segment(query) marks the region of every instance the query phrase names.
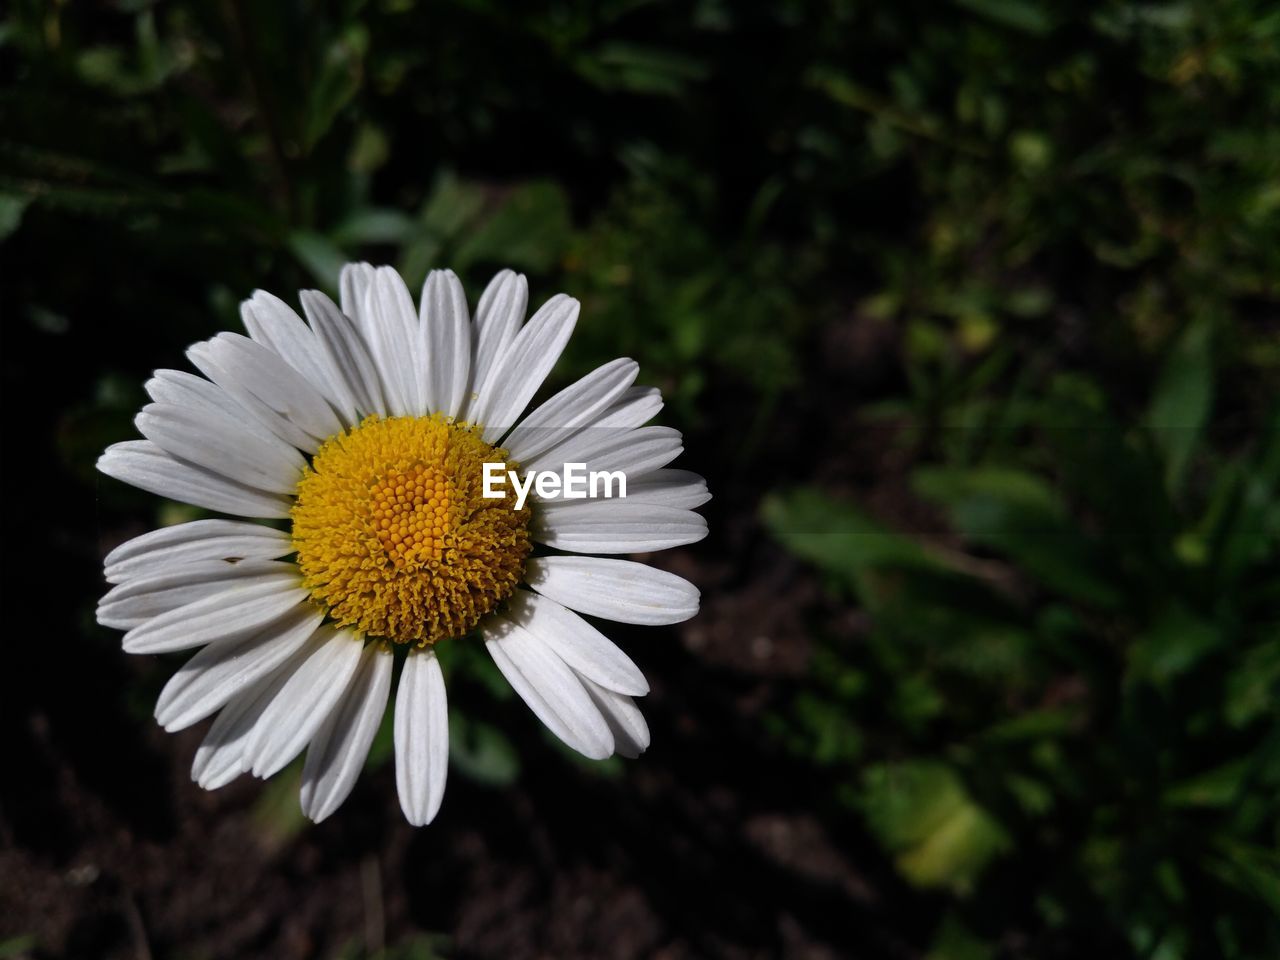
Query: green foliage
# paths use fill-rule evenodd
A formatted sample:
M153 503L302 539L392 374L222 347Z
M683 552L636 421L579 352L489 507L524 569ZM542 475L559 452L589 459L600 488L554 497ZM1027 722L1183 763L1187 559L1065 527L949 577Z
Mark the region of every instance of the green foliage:
M814 688L797 700L779 730L789 748L848 772L835 793L860 812L906 878L922 886L947 886L960 897L954 918L974 933L1000 914L993 906L1012 876L1036 876L1037 921L1055 937L1103 937L1141 954L1263 956L1275 950L1280 867L1275 851L1280 821L1280 664L1278 658L1280 539L1275 534L1277 430L1227 456L1166 438L1156 417L1126 431L1112 417L1099 422L1093 386L1074 376L1048 384L1037 429L1011 457L970 465L919 465L911 478L916 493L939 507L947 522L935 534L891 532L848 505L806 489L775 497L765 507L765 519L782 542L832 575L833 588L846 591L874 615L871 634L857 647L833 640L815 664ZM1199 465L1196 495L1167 500L1171 463ZM1169 409L1170 367L1185 363L1178 357L1157 376L1152 409ZM835 731L857 751L832 752ZM1241 508L1253 533L1239 546ZM939 547L954 532L965 552Z
M27 934L10 937L0 940L0 958L20 958L27 955L37 946L38 940L34 935Z
M295 760L277 775L264 783L261 792L255 801L253 811L253 821L259 833L259 840L273 849L282 846L305 829L309 822L303 814L298 803L298 797L302 782L302 760Z
M603 356L611 351L646 358L646 377L657 379L685 422L698 422L698 400L709 378L729 389L740 385L755 408L775 402L783 390L799 382L793 347L803 328L794 288L808 266L791 261L787 251L759 235L759 223L746 222L730 248L699 224L709 215L713 191L694 174L682 179L662 173L638 182L618 196L574 246L566 268L593 321L582 333L582 347ZM755 216L760 218L771 199L766 189L755 201Z
M469 717L462 713L454 712L449 716L450 762L465 775L482 783L498 786L510 784L517 778L520 768L518 755L505 735L495 726Z
M921 886L946 886L960 894L968 892L990 859L1008 846L1008 840L997 823L971 799L954 771L940 763L920 761L910 763L873 765L865 770L860 797L869 826L890 852L894 853L897 866L908 879Z
M442 960L449 955L450 938L442 934L426 933L409 937L393 946L368 950L357 943L349 944L338 956L338 960Z

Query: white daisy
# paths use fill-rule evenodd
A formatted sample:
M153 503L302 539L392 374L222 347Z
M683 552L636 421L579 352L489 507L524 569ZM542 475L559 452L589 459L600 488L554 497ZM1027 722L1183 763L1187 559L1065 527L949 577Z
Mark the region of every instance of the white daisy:
M552 733L586 757L636 756L648 747L649 731L633 700L649 689L636 664L579 614L638 624L676 623L697 613L699 591L684 579L631 560L577 555L648 552L699 541L708 529L694 509L710 499L702 477L666 467L682 450L679 432L646 424L662 406L658 390L633 386L639 367L630 359L612 360L520 417L559 357L578 319L578 301L558 294L526 321L526 278L504 270L486 288L472 320L460 282L450 270L430 273L418 309L395 270L354 263L341 272L341 308L316 290L299 295L306 322L284 302L260 290L241 306L249 338L226 332L189 348L188 357L204 376L162 369L145 386L152 399L135 420L145 439L114 444L98 460L102 472L153 493L227 515L287 524L209 518L158 529L119 546L105 558L105 578L114 585L97 608L99 623L125 631L124 650L143 655L200 648L165 686L154 712L170 732L218 714L194 760L192 778L211 790L246 772L270 777L306 749L300 802L306 815L319 822L339 807L354 785L387 705L396 664L401 663L394 709L396 780L402 811L415 826L432 821L440 806L447 774L449 716L435 644L477 634L514 689ZM574 462L627 474L626 499L549 500L482 497L482 463L505 463L521 474Z

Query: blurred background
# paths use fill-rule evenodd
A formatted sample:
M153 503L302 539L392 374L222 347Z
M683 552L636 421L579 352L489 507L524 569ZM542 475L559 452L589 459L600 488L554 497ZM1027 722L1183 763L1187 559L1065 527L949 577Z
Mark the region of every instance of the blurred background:
M1263 0L1043 3L1032 0L774 0L219 2L10 2L0 28L0 301L4 346L4 772L0 777L0 958L928 958L1271 958L1280 950L1280 10ZM385 730L350 801L326 824L311 826L297 812L298 770L204 794L187 777L204 726L170 737L151 720L153 700L179 659L128 657L93 618L105 550L144 529L194 515L94 473L103 446L128 437L151 369L184 366L186 345L238 324L237 302L255 290L333 289L343 261L394 263L414 288L434 265L458 270L474 298L499 267L526 272L536 302L562 290L582 299L582 321L550 389L617 355L632 355L669 400L660 420L686 432L685 466L710 478L709 539L651 559L702 587L702 614L677 628L609 628L650 677L651 750L639 762L581 762L554 741L467 644L450 645L452 771L442 814L429 829L409 829L398 810Z

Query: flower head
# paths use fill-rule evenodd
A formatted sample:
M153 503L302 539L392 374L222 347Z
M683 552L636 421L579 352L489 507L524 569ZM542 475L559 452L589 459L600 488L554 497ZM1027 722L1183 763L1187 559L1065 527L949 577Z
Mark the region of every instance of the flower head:
M417 309L397 272L354 263L341 272L341 307L316 290L300 293L303 316L261 290L241 306L248 337L226 332L189 348L188 358L203 375L157 370L136 423L145 439L114 444L98 460L102 472L156 494L244 520L202 519L152 531L113 549L104 562L111 588L98 607L99 623L124 630L124 650L141 654L198 649L161 692L155 717L170 732L217 714L191 768L194 780L212 790L244 772L270 777L306 749L301 800L304 813L319 822L339 807L354 785L395 685L394 732L397 785L404 814L415 825L433 820L442 801L448 761L448 711L436 644L478 638L517 693L554 734L587 757L636 756L648 746L649 732L633 698L648 692L644 677L628 657L579 614L644 625L676 622L696 614L699 592L683 578L616 556L692 543L706 535L706 523L693 509L710 499L700 476L666 467L682 450L678 431L645 425L662 406L658 390L633 386L639 367L627 358L607 363L524 414L573 332L579 303L558 294L526 321L526 279L504 270L487 287L472 318L459 280L448 270L429 274ZM625 498L546 491L532 477L571 464L625 478ZM512 481L495 492L486 482L486 466Z

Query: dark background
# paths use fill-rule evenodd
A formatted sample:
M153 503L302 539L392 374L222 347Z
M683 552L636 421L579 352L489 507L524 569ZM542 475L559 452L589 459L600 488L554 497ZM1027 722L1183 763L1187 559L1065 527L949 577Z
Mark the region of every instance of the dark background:
M4 385L3 772L0 776L0 958L503 957L1265 958L1280 955L1280 419L1280 11L1264 2L624 2L18 2L0 26L0 268ZM103 446L128 437L151 369L182 366L187 344L238 324L237 303L254 289L333 288L343 261L392 262L414 288L432 265L455 268L474 297L501 266L526 272L536 301L563 290L583 300L582 321L551 388L616 355L633 355L669 399L660 421L686 431L685 465L710 478L709 539L651 559L703 589L703 613L675 629L608 628L647 673L653 746L639 762L584 763L559 746L463 643L449 655L453 768L441 816L416 831L399 814L385 734L349 802L318 828L297 813L297 769L204 794L186 774L204 726L170 737L149 716L174 658L129 658L93 618L105 550L144 529L194 515L94 473Z

